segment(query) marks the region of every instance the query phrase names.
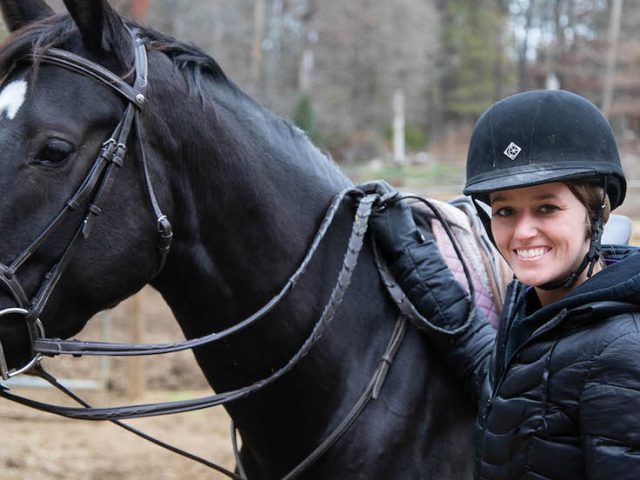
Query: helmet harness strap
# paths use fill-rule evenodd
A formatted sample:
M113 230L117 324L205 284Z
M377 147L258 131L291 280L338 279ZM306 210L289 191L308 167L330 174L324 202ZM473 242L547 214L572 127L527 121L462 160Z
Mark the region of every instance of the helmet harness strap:
M595 266L600 257L601 241L604 227L603 220L607 192L609 184L609 176L603 175L603 197L596 213L596 218L591 221L591 235L589 248L583 259L577 269L564 279L550 281L536 287L545 290L554 290L558 288L563 288L568 289L572 287L584 270L588 267L587 273L587 277L591 277ZM479 200L471 196L476 206L476 210L491 240L496 245L491 230L491 218L479 204Z
M544 290L554 290L561 287L567 289L571 288L575 283L584 270L588 267L587 273L587 277L591 278L595 266L600 257L601 242L604 226L603 221L604 211L606 207L606 198L609 180L608 175L603 175L603 197L596 213L596 218L591 221L591 235L589 248L578 268L566 278L562 280L556 280L536 286Z

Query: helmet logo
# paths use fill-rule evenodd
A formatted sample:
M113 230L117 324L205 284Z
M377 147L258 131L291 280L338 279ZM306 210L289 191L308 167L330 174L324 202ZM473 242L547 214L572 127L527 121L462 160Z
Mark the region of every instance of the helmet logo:
M522 150L523 149L514 143L512 141L508 146L503 153L512 160L516 160L515 159Z

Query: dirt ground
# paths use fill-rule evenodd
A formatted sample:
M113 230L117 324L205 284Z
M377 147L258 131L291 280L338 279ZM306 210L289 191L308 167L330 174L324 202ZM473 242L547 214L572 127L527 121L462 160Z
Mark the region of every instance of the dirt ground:
M151 444L110 423L70 420L32 411L3 402L0 408L0 426L3 440L0 449L0 478L4 480L115 480L119 479L136 480L148 480L221 479L226 477L201 465ZM229 440L229 421L223 410L218 408L206 411L138 420L129 423L146 432L231 469L234 463ZM145 395L141 400L145 402L174 399L175 395L154 393Z

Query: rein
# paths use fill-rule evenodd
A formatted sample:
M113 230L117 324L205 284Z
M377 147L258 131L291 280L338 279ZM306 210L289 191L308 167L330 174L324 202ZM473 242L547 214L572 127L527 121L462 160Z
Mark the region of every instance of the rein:
M249 317L222 331L186 341L162 344L139 344L92 342L47 338L39 318L58 282L81 242L90 236L93 223L102 210L118 169L123 166L129 136L134 126L137 134L137 146L146 189L157 223L159 262L153 278L163 269L173 236L171 225L159 207L153 188L144 151L143 131L138 115L146 102L147 74L146 46L136 30L132 34L135 47L135 81L131 86L106 69L77 55L52 48L35 59L64 68L93 79L113 90L126 100L127 104L122 118L101 150L81 184L62 210L35 240L8 266L0 263L0 285L9 291L18 306L0 311L0 316L23 316L29 332L32 358L26 365L10 371L0 342L0 377L5 380L22 373L37 375L77 402L82 407L68 407L41 402L10 393L9 388L0 383L0 397L39 410L75 419L107 420L147 440L216 470L233 479L246 480L246 476L236 474L209 461L154 438L120 420L192 411L228 403L248 396L275 382L293 369L311 350L334 318L348 288L362 248L372 208L385 201L379 194L360 190L356 187L344 189L333 199L303 260L279 292L261 308ZM254 384L223 393L190 400L107 408L95 408L62 385L42 367L43 356L70 355L99 355L126 356L171 353L218 342L245 329L268 314L298 282L310 263L346 197L356 200L358 205L341 268L329 299L311 332L299 349L284 366ZM366 387L350 411L320 445L282 479L289 480L297 478L312 465L345 434L371 400L378 397L388 371L403 340L408 319L437 328L419 315L402 294L374 249L379 272L386 287L400 308L400 313L388 343ZM57 263L45 276L33 299L29 299L15 273L51 236L71 213L86 204L83 219ZM467 323L458 329L444 332L453 335L465 328ZM455 239L447 228L447 232L455 246ZM470 284L470 273L465 269Z
M75 419L94 420L108 420L129 431L158 445L185 456L235 479L244 480L242 476L237 475L207 460L184 451L150 436L120 421L126 419L186 412L228 403L248 396L274 382L293 369L301 359L305 357L320 338L335 315L349 285L361 251L373 204L379 197L375 194L365 194L356 188L349 188L338 194L329 208L303 261L278 294L254 314L232 328L197 339L175 344L149 346L151 350L142 344L140 354L167 353L202 345L223 339L247 327L264 316L283 299L287 292L295 285L313 257L333 220L342 200L348 195L360 197L351 233L338 277L329 300L310 334L298 351L285 365L269 376L249 386L232 391L192 400L108 408L95 408L64 387L37 362L31 371L80 404L82 408L61 406L37 401L11 393L8 389L0 384L0 397L39 410ZM344 435L362 412L370 400L377 398L393 360L401 345L406 329L406 318L400 314L388 344L368 384L350 411L330 435L312 452L290 472L282 480L292 480L302 474ZM136 345L127 345L125 349L110 350L107 344L100 344L109 354L116 355L125 350L125 355L132 355L131 350ZM77 355L76 349L67 351L59 350L57 354Z

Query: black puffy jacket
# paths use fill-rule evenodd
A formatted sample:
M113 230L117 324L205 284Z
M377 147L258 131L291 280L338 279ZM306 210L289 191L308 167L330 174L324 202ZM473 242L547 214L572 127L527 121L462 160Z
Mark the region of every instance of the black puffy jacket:
M501 323L497 335L479 314L465 333L453 339L436 333L430 334L430 341L446 358L450 366L460 375L478 403L479 410L476 426L476 478L489 480L526 479L546 480L601 479L609 480L640 479L640 251L632 248L609 248L604 249L608 266L554 304L540 308L534 290L515 281L510 286ZM423 245L405 250L406 254L395 260L391 268L413 303L442 327L459 327L461 302L456 288L440 287L454 281L438 261L433 261L433 251Z

